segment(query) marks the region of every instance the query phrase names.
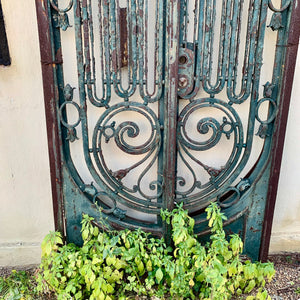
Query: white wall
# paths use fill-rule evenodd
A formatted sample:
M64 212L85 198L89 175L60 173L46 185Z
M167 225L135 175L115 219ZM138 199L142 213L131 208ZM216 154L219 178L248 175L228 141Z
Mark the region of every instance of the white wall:
M40 243L45 234L53 229L53 219L51 199L50 179L44 109L41 70L36 17L34 1L3 0L2 5L6 27L12 64L8 67L0 66L0 184L0 265L36 264L40 259Z
M292 96L286 135L284 149L283 157L276 204L272 232L270 251L272 252L285 251L296 251L300 252L300 157L299 153L300 149L300 120L299 116L300 108L300 55L298 51L296 70L294 80Z
M2 0L2 4L5 20L12 63L9 67L0 67L0 139L1 143L0 152L0 247L0 266L7 265L37 264L40 259L40 241L49 230L53 230L53 219L46 131L43 101L42 81L40 63L37 26L34 1ZM294 250L300 251L300 206L299 179L300 162L299 149L300 141L299 137L300 85L300 63L298 58L297 72L292 100L285 147L274 221L271 245L271 251Z

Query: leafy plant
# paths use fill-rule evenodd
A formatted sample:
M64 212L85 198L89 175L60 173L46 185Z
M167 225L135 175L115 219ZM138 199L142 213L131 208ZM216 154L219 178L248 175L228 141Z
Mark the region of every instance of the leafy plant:
M0 299L7 300L18 300L16 299L29 300L37 299L39 298L35 290L35 280L29 272L12 270L10 275L5 277L0 277Z
M206 209L208 224L211 229L210 243L204 246L198 241L194 233L194 221L180 205L172 212L166 211L161 212L162 218L172 226L172 237L174 248L167 247L163 239L157 239L140 230L133 231L125 230L117 232L100 232L98 228L92 225L93 218L83 214L82 229L83 247L78 247L73 244L63 245L61 235L56 232L48 234L42 244L42 261L38 278L37 291L51 290L56 293L58 299L88 299L107 300L116 299L125 300L131 295L139 295L156 296L162 299L170 298L175 299L214 299L218 300L229 299L233 296L251 292L254 288L259 287L256 296L249 296L248 299L271 299L263 288L266 282L271 280L275 273L273 265L269 263L260 263L242 262L240 257L243 247L243 243L238 235L231 235L227 241L223 227L223 220L227 218L221 213L217 204L213 203Z

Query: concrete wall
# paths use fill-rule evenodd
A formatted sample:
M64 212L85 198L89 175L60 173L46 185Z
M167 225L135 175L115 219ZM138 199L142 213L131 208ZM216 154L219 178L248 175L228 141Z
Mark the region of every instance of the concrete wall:
M53 230L53 219L45 119L44 114L42 83L39 52L38 37L34 1L2 0L4 14L12 63L10 67L0 67L0 138L1 142L0 153L0 197L1 201L0 218L0 266L7 265L37 264L40 260L40 241L49 230ZM300 190L298 186L300 165L299 149L300 143L299 137L300 85L300 63L298 58L297 71L293 94L285 148L273 229L271 251L296 250L300 251Z

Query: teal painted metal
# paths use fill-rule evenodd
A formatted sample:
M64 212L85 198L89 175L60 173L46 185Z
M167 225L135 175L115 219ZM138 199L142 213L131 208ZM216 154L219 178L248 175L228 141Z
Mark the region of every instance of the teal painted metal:
M49 0L48 6L53 52L57 54L61 48L61 31L70 30L69 14L73 12L78 83L75 87L65 82L62 64L55 65L55 85L58 89L56 106L61 140L63 193L67 240L80 243L80 224L82 213L87 213L98 219L100 206L105 222L97 225L109 228L141 228L158 236L170 237L170 229L159 217L161 208L173 209L174 205L182 202L196 220L195 231L201 237L209 235L204 210L211 201L218 201L223 211L227 216L226 227L229 232L239 232L245 241L245 255L258 259L271 168L270 161L274 127L280 100L282 66L285 58L285 45L289 30L293 1L285 0L279 10L274 7L271 0L205 0L157 1L137 0L105 0L95 3L91 0L71 0L65 9L61 9L55 0ZM260 78L266 29L279 31L274 62L272 82L261 83ZM263 146L259 158L251 170L245 175L245 169L252 153L255 134L263 140ZM206 155L219 146L232 147L223 164L217 166L213 159L207 160ZM126 66L122 61L124 45L120 45L121 14L127 11ZM80 143L83 155L82 162L89 175L84 176L74 157L72 144ZM239 109L245 102L248 106L248 116L241 118ZM70 107L76 110L77 118L73 123L68 121ZM265 120L261 116L261 110L265 102L270 106ZM98 109L97 120L92 123L89 112ZM266 22L268 10L274 12L268 29ZM241 50L242 31L245 36L244 51ZM220 18L219 30L216 24L217 14ZM109 156L109 152L116 153L112 160ZM264 91L260 96L260 89L264 83Z

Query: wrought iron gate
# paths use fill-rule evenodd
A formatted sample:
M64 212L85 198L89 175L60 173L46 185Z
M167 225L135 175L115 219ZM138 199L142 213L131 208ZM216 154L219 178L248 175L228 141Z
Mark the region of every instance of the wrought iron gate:
M278 154L281 158L283 137L279 135L284 128L291 87L284 80L294 72L291 66L288 74L284 66L290 55L290 43L298 44L294 17L298 1L284 0L279 8L275 8L271 0L123 0L70 0L66 7L54 0L36 1L39 23L42 61L52 176L54 206L57 228L66 231L67 240L80 243L80 221L84 212L98 219L100 207L107 227L118 228L141 228L156 235L169 237L170 229L160 218L160 209L172 209L176 203L183 203L195 220L195 231L201 237L209 235L204 210L211 201L217 201L227 217L226 228L227 232L237 232L244 238L246 254L253 258L263 257L267 252L278 177ZM278 32L272 75L269 81L262 82L261 75L266 30ZM65 59L75 53L77 80L72 83L65 80L66 73L72 73L72 64L63 67L62 52ZM74 31L76 50L71 51L62 42L62 36L69 31ZM272 15L267 25L267 16L271 11Z

